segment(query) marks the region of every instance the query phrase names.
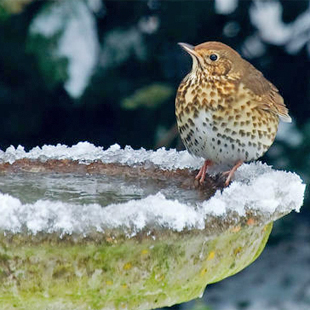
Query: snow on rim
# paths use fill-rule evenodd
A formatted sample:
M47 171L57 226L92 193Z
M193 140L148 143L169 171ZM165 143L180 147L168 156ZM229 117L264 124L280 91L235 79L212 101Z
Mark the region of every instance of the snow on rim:
M31 204L22 204L20 200L7 194L0 193L0 230L9 231L17 233L25 228L31 233L35 234L40 231L70 234L74 232L86 234L95 230L100 232L106 229L120 228L131 231L133 235L146 227L163 227L178 231L188 228L204 229L206 220L210 215L214 216L225 217L228 211L234 211L240 216L244 216L247 209L273 216L294 210L298 212L303 202L305 186L299 176L294 173L274 170L265 164L259 162L242 165L236 173L234 182L222 192L218 191L211 199L202 203L198 203L194 206L168 199L160 192L139 200L132 200L125 203L111 204L106 207L102 207L98 204L79 205L57 201L50 201L41 199ZM18 159L27 158L44 160L51 159L71 159L86 162L100 159L104 162L118 162L131 165L139 163L151 162L165 169L188 168L198 168L202 162L193 158L186 152L178 152L174 150L167 150L148 151L141 149L136 151L129 147L122 149L116 144L105 150L86 142L71 147L62 145L37 147L26 153L22 147L15 148L10 147L4 152L0 153L0 160L11 163Z
M25 158L32 159L37 159L43 161L50 159L66 159L77 160L83 163L89 163L96 160L100 160L105 163L118 163L130 165L141 164L149 162L160 166L161 168L169 170L186 168L199 169L203 163L203 159L193 157L186 151L177 152L175 149L166 150L162 147L156 151L142 149L136 150L129 146L127 146L123 149L117 144L112 145L108 149L104 150L103 147L98 147L88 142L79 142L79 143L70 147L60 144L54 145L44 145L42 148L36 147L27 152L25 151L23 146L19 146L16 148L13 146L8 147L4 152L0 150L0 161L7 162L11 164L16 160Z

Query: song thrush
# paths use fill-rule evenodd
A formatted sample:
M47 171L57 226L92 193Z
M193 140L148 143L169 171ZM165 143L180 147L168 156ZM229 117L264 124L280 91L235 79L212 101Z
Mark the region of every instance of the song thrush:
M177 91L176 100L176 117L181 138L187 150L193 155L205 158L205 162L196 177L203 184L208 166L223 163L233 168L227 172L226 187L230 182L233 174L242 163L255 160L262 156L269 148L274 141L278 128L279 118L286 122L292 121L283 100L276 87L265 78L262 73L239 55L235 50L220 42L206 42L194 47L185 43L179 43L190 55L193 61L191 71L182 81Z

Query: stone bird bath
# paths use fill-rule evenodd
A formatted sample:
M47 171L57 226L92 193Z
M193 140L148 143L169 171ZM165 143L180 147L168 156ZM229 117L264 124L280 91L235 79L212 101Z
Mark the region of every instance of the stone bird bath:
M207 284L219 281L238 272L254 261L264 249L274 221L294 210L298 211L302 204L305 187L297 174L274 170L261 162L244 165L236 172L234 182L227 188L221 189L222 180L216 177L208 178L204 187L197 187L193 181L196 170L200 167L202 160L193 158L186 152L160 149L156 151L134 150L129 147L121 149L117 144L105 150L84 141L70 148L63 145L38 147L26 153L22 147L15 148L11 147L0 153L0 308L29 310L56 309L72 310L127 309L143 310L173 305L202 296Z

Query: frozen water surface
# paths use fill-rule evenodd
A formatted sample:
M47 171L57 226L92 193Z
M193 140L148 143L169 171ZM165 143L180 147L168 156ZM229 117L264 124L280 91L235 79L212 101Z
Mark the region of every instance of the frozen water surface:
M25 229L33 233L42 231L68 233L79 232L85 234L92 231L101 231L112 228L128 228L133 234L147 227L163 227L178 231L188 228L204 229L209 216L225 217L228 212L243 216L249 210L270 215L270 220L278 213L284 214L294 210L298 211L302 204L305 186L297 174L281 171L276 171L263 163L243 164L236 173L234 182L226 189L219 191L208 201L202 201L200 192L194 189L181 189L173 181L161 180L155 182L145 177L131 179L124 176L59 174L53 173L44 174L38 173L9 173L0 176L0 230L18 232ZM0 152L0 162L11 164L20 159L27 158L44 162L50 159L69 159L79 161L83 166L98 160L104 163L119 163L132 166L155 167L166 170L185 169L198 169L204 161L193 157L185 151L181 152L161 149L156 151L134 150L129 146L122 149L116 144L106 150L85 142L69 147L62 145L37 147L27 152L21 147L10 147L4 152Z

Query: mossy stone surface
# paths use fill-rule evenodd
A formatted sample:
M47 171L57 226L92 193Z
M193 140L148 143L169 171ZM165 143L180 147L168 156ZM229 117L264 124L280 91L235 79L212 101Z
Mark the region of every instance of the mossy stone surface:
M115 238L97 234L95 238L79 236L65 236L61 238L56 234L41 234L36 236L24 234L0 235L0 309L42 310L46 309L71 310L128 309L142 310L168 306L190 300L201 296L207 284L219 281L238 272L254 261L264 248L272 228L272 223L264 225L247 225L231 227L219 234L213 236L202 230L189 230L180 233L162 229L156 236L145 233L131 238L121 237Z

